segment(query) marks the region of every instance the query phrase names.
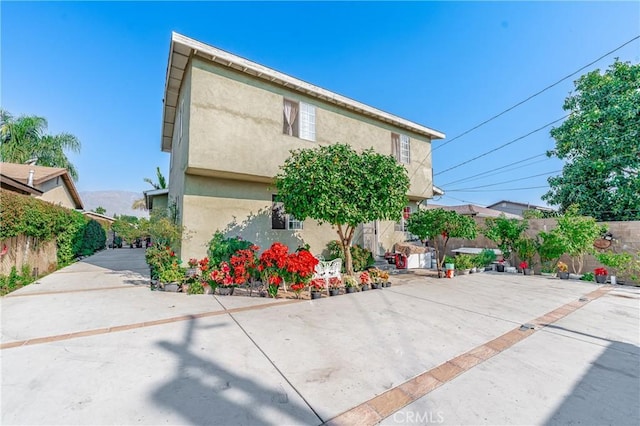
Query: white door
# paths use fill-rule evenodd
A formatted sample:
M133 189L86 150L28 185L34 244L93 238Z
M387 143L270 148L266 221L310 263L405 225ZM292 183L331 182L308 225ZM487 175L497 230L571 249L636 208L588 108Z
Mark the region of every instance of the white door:
M379 256L378 237L378 221L369 222L362 225L363 233L363 244L364 248L369 249L373 254L374 258Z

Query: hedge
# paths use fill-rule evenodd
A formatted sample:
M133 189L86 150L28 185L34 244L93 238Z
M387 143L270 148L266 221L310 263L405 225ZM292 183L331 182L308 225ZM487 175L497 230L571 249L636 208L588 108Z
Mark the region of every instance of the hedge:
M96 230L95 225L91 225L90 232L86 232L90 222L84 215L76 211L61 207L32 197L14 193L2 190L0 194L0 240L23 235L36 238L42 241L49 241L56 240L57 248L57 258L59 266L66 266L77 256L81 254L90 254L104 247L104 231L101 233ZM86 235L87 241L82 243Z

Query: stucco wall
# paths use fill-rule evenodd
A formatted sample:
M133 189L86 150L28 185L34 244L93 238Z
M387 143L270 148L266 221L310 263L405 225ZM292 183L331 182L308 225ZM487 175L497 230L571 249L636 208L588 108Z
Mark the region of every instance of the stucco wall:
M76 207L72 197L67 188L64 184L62 178L58 178L60 184L56 184L55 178L39 188L43 191L47 191L37 198L38 198L56 205L71 209L75 209Z
M338 238L335 230L328 224L319 225L316 221L308 219L304 221L304 230L272 230L271 214L273 189L267 184L187 175L185 186L183 224L186 229L186 237L183 242L180 255L183 260L194 257L201 258L206 254L208 243L216 230L220 230L228 236L240 236L255 243L263 249L278 241L288 245L292 250L300 245L309 244L312 252L316 254L322 253L328 242ZM378 235L379 249L382 253L391 248L395 242L404 241L404 233L395 231L393 222L380 222ZM354 244L362 244L362 231L355 233Z
M290 154L291 149L306 148L339 142L348 143L358 150L373 147L378 153L392 154L391 132L406 134L411 138L411 164L407 166L411 181L410 198L427 198L432 196L431 144L428 138L411 133L320 101L245 75L237 74L213 64L194 58L191 68L190 142L188 161L188 167L198 174L213 171L242 175L246 178L267 182L278 173L278 168ZM316 141L314 142L283 134L283 98L306 102L316 106Z
M14 265L19 274L23 266L28 264L31 271L36 267L38 275L54 271L57 267L57 250L55 241L42 242L32 237L20 236L9 238L0 242L0 248L7 247L7 253L0 258L0 275L8 275Z

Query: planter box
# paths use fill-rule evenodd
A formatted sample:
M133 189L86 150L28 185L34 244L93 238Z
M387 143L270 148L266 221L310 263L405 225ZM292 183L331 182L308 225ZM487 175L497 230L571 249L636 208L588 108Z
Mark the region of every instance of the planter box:
M606 283L607 279L607 276L605 275L596 275L595 278L596 282L600 284L602 284Z

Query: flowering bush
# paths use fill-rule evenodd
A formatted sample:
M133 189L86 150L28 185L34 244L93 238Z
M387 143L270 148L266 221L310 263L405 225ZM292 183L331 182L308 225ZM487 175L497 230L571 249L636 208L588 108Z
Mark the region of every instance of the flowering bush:
M568 272L568 267L566 263L559 261L557 264L557 268L559 272Z
M335 289L339 288L342 284L342 279L341 281L340 277L331 277L329 278L329 282L328 284L330 288Z
M283 283L283 278L277 275L271 275L268 279L268 293L271 297L276 298L278 291L279 286Z
M608 274L608 270L603 267L599 267L601 268L596 268L595 271L594 270L596 276L607 276Z
M345 275L344 278L345 287L356 287L357 285L357 281L355 277L350 275Z
M306 286L306 284L302 283L296 283L292 285L291 286L291 290L296 294L296 298L299 298L300 294L304 289Z
M520 268L524 270L524 269L528 269L528 263L526 261L522 261L519 265Z
M285 268L287 272L288 281L295 282L307 283L313 275L315 268L319 262L309 251L302 249L304 250L299 250L287 256Z
M316 278L311 280L310 284L309 284L311 291L320 291L324 289L326 284L324 279L320 278Z
M226 287L234 287L235 285L234 279L231 275L231 269L227 263L223 261L220 265L218 269L213 269L210 274L210 278L215 282L217 286Z
M364 271L360 273L359 278L362 285L365 285L370 283L371 282L371 278L369 273L366 271Z
M190 260L189 258L188 264L189 268L196 268L198 266L198 262L200 262L195 258L191 258Z
M257 258L256 253L259 248L258 246L253 245L247 249L241 249L235 252L235 254L231 256L230 260L231 268L231 274L236 285L242 285L248 282L251 277L255 276L258 271Z

